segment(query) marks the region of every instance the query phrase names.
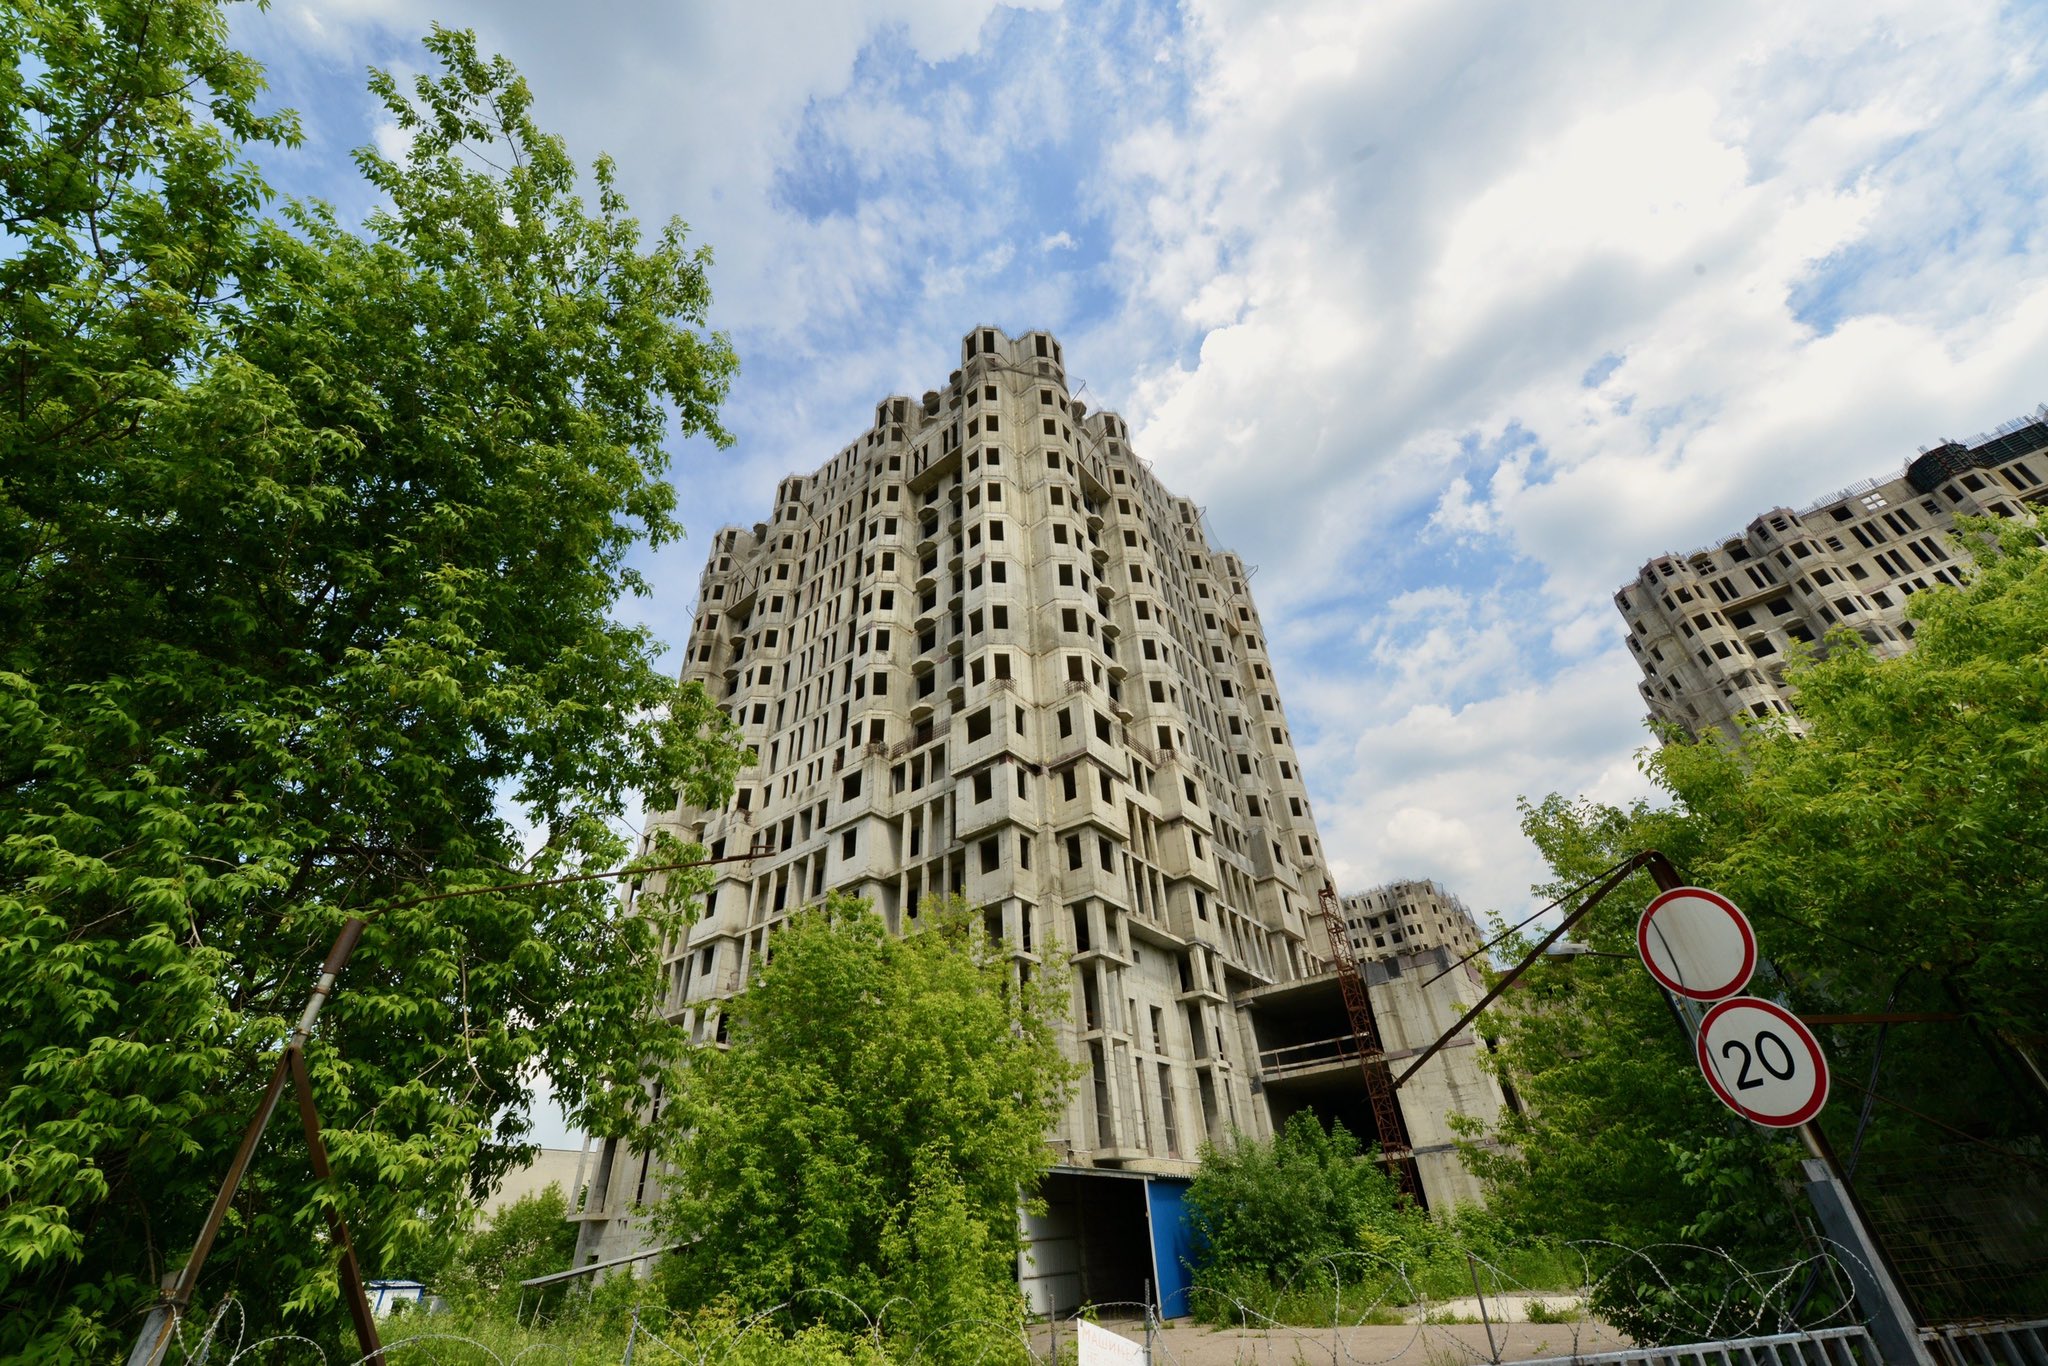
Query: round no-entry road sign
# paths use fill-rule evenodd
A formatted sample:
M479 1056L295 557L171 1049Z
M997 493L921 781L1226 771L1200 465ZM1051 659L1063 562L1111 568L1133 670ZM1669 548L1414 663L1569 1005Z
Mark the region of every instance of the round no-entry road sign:
M1795 1127L1812 1119L1825 1104L1829 1090L1829 1070L1816 1038L1803 1022L1775 1002L1738 995L1708 1009L1697 1034L1697 1057L1706 1079L1722 1101L1746 1119L1771 1128Z
M1637 937L1640 956L1653 977L1668 990L1697 1001L1717 1001L1741 991L1753 974L1757 960L1756 938L1746 916L1726 898L1703 888L1683 887L1664 892L1649 905L1639 921Z

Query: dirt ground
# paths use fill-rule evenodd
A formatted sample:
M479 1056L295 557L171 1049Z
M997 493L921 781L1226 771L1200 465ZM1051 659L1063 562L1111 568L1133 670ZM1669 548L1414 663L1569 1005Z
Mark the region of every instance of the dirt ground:
M1630 1344L1610 1329L1589 1321L1562 1324L1498 1323L1492 1326L1492 1347L1482 1324L1442 1324L1370 1325L1339 1329L1281 1328L1257 1330L1215 1329L1184 1322L1155 1330L1153 1366L1324 1366L1379 1366L1398 1362L1403 1366L1477 1366L1481 1363L1518 1361L1542 1357L1568 1357L1618 1350ZM1142 1322L1104 1320L1101 1325L1137 1342L1145 1339ZM1034 1332L1034 1349L1044 1357L1052 1344L1043 1327ZM1073 1330L1062 1324L1061 1347L1070 1347Z

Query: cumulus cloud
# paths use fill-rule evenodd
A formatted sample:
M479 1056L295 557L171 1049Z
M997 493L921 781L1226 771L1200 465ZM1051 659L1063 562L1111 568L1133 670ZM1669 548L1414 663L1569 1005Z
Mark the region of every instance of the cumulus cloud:
M1624 18L1580 7L1256 5L1213 0L1190 10L1188 117L1133 128L1111 152L1123 191L1114 225L1139 444L1169 479L1230 514L1222 530L1263 567L1261 598L1280 617L1352 611L1369 640L1355 651L1274 631L1298 733L1310 733L1327 842L1354 881L1418 871L1469 882L1475 901L1513 904L1538 869L1515 831L1513 797L1556 790L1638 794L1639 708L1607 594L1646 557L1709 540L1773 504L1799 504L1903 461L1919 444L2033 408L2048 364L2048 286L2037 226L2047 160L2038 21L1986 4L1644 6ZM1414 634L1373 596L1491 579L1504 585ZM1142 343L1163 330L1182 339L1171 350Z
M695 524L758 518L783 472L814 467L860 430L875 398L930 387L970 326L1054 327L1093 406L1120 409L1166 481L1208 506L1211 533L1247 555L1327 844L1349 886L1399 875L1437 875L1478 905L1517 909L1540 870L1516 829L1516 795L1639 795L1640 707L1608 594L1642 562L1895 466L1923 443L1984 428L2048 399L2048 276L2039 224L2048 171L2043 16L1988 0L1872 0L1860 5L1486 4L1130 0L1060 11L981 0L786 0L747 6L682 7L637 0L589 13L554 5L448 0L443 21L473 25L530 76L540 118L584 158L609 149L642 216L681 214L716 251L717 324L731 331L747 365L727 413L737 450L680 449L685 508ZM297 104L355 81L362 63L416 61L416 18L390 0L281 0L270 20L242 19ZM663 591L638 609L678 640L700 553L688 544L649 564ZM346 143L382 136L368 107Z

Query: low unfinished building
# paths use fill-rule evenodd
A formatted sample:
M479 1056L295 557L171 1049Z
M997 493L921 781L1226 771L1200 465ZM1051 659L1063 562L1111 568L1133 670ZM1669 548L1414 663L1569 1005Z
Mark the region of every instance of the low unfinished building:
M1957 585L1967 565L1949 539L1959 517L2032 518L2048 498L2048 407L1971 443L1947 442L1918 454L1898 475L1867 480L1800 509L1774 508L1756 517L1742 533L1686 554L1654 557L1613 598L1629 629L1628 644L1645 675L1638 687L1652 721L1697 736L1716 729L1739 739L1741 718L1778 719L1798 728L1782 668L1791 641L1816 642L1838 626L1853 629L1882 657L1910 649L1912 627L1905 610L1910 595L1940 584Z
M1361 960L1384 958L1440 946L1449 949L1455 958L1477 953L1485 940L1475 917L1462 901L1432 880L1410 880L1390 883L1341 897L1342 913L1353 951Z
M1262 1089L1275 1127L1305 1108L1370 1141L1377 1131L1361 1076L1361 1062L1340 986L1333 972L1307 978L1255 988L1242 999L1254 1025ZM1424 1201L1431 1210L1447 1211L1462 1203L1483 1204L1484 1190L1459 1153L1460 1141L1483 1139L1454 1128L1454 1116L1473 1119L1484 1133L1493 1132L1509 1099L1484 1061L1485 1043L1469 1026L1450 1039L1395 1091L1405 1144L1411 1150ZM1464 961L1464 952L1437 945L1383 954L1359 963L1387 1064L1396 1079L1479 999L1486 988L1476 961Z

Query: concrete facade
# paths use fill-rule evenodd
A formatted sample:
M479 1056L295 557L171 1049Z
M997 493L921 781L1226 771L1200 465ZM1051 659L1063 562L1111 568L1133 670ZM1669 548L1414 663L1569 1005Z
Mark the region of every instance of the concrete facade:
M1340 897L1340 905L1354 954L1362 960L1384 958L1434 947L1448 947L1455 958L1477 952L1485 938L1472 912L1458 898L1433 881L1413 880L1391 883Z
M836 889L866 897L894 932L914 930L924 897L957 893L981 909L1021 977L1064 962L1074 991L1062 1044L1087 1071L1050 1135L1064 1170L1187 1175L1205 1138L1270 1132L1267 1107L1254 1096L1255 1042L1238 997L1318 968L1316 899L1328 873L1243 562L1209 543L1199 507L1167 490L1131 448L1126 423L1073 398L1055 338L976 328L942 390L880 401L868 430L813 472L783 479L766 521L717 532L701 581L683 677L703 684L741 727L756 756L725 809L673 811L656 822L720 855L765 847L754 861L722 866L696 925L665 958L666 1010L704 1042L722 1039L720 1003L741 989L785 918ZM632 1209L658 1195L661 1175L644 1156L601 1143L588 1172L578 1264L637 1251Z
M525 1196L542 1194L549 1185L559 1186L572 1209L577 1204L587 1160L588 1140L583 1149L543 1148L524 1166L507 1173L496 1190L478 1206L487 1219Z
M1778 718L1797 729L1782 671L1791 641L1818 641L1838 626L1853 629L1882 657L1910 649L1912 627L1904 612L1910 595L1939 584L1957 584L1967 565L1949 539L1957 516L2032 518L2048 500L2048 407L1972 443L1947 442L1919 454L1896 476L1868 480L1798 510L1778 507L1757 516L1741 534L1687 554L1654 557L1613 599L1629 628L1628 643L1644 674L1639 690L1652 720L1696 736L1715 729L1739 739L1739 718Z
M1375 1128L1341 991L1333 973L1248 991L1242 1003L1253 1020L1263 1090L1276 1128L1300 1108L1341 1121L1364 1141L1373 1141ZM1484 1190L1460 1155L1453 1116L1469 1117L1491 1134L1508 1102L1499 1082L1483 1065L1484 1042L1468 1026L1395 1092L1406 1140L1413 1152L1426 1203L1433 1211L1447 1212L1460 1203L1484 1203ZM1384 955L1360 964L1382 1045L1393 1075L1399 1077L1412 1059L1447 1030L1486 989L1476 964L1456 964L1464 951L1437 945Z

